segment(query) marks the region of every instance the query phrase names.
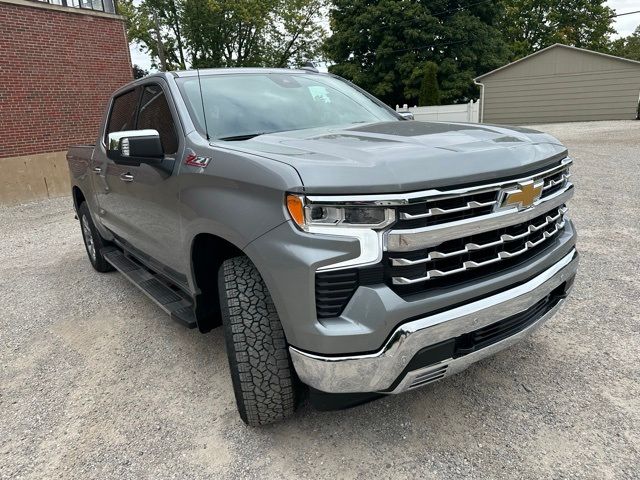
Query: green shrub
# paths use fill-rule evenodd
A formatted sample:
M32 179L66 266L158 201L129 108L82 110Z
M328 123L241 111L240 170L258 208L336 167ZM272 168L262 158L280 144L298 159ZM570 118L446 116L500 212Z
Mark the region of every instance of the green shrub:
M433 62L426 62L423 68L424 72L420 87L419 98L419 105L424 106L439 105L441 102L441 97L437 79L438 66Z

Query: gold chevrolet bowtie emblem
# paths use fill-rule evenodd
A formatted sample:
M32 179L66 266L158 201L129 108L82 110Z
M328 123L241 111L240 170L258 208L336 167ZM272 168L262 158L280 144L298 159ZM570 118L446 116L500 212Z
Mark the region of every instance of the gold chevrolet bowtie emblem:
M517 187L513 189L504 191L501 207L517 206L520 209L531 207L535 201L539 199L542 193L544 185L544 181L535 182L532 180L527 182L519 183Z

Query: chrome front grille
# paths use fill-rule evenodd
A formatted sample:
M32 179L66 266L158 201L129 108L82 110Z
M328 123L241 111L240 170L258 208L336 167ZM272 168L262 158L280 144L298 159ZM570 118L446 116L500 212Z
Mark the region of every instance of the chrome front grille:
M552 176L545 178L545 183L543 188L544 194L543 192L542 198L549 195L553 192L556 187L561 187L565 185L571 176L570 172L568 170L564 170Z
M403 228L413 228L444 223L469 217L489 213L494 209L497 204L497 197L498 191L496 190L465 196L455 197L416 204L400 207L398 217L399 221L397 226Z
M549 238L557 233L559 229L564 227L563 215L567 210L565 206L558 208L557 212L553 212L545 217L544 222L538 225L533 222L526 227L524 232L517 234L503 234L496 240L481 244L475 243L467 243L462 249L446 252L435 250L429 252L426 257L413 260L404 258L392 258L392 266L404 266L425 263L438 259L448 258L500 245L503 245L509 242L529 237L531 234L546 228L553 223L556 226L550 231L544 231L543 239ZM529 248L536 246L540 240L534 242L529 240L525 245ZM504 252L503 258L509 258L517 254L512 253Z
M459 189L448 192L444 191L433 192L429 197L416 199L409 204L398 208L398 222L395 226L396 229L413 229L451 222L488 214L494 211L500 199L500 192L510 185L514 185L517 181L506 181L493 184L465 189ZM544 182L543 191L541 199L551 196L559 190L566 186L570 177L569 168L571 162L568 158L556 166L531 175L528 179L538 182Z
M563 205L524 223L445 242L433 248L411 252L387 254L387 261L390 266L388 273L393 285L409 285L427 282L437 278L453 276L526 255L541 249L565 227L564 215L568 209Z
M475 209L495 206L498 202L495 200L490 200L482 202L482 201L471 200L460 206L454 206L449 208L435 207L427 208L427 212L423 213L411 214L412 213L402 212L399 217L403 220L410 220L426 218L462 212L464 212ZM464 199L460 199L464 202Z
M570 176L569 172L570 160L566 159L554 168L524 178L487 185L445 192L437 191L427 197L420 198L416 206L412 203L398 207L399 213L398 220L391 231L386 234L386 249L390 252L409 252L436 246L444 242L526 222L565 204L573 196L573 186L569 180ZM522 209L515 205L502 207L498 204L505 194L528 182L538 186L542 181L542 191L539 198L528 208ZM462 207L443 206L443 202L453 202L454 192L458 195L458 202L464 202ZM405 214L418 215L416 208L422 209L426 217L407 219ZM437 211L448 210L449 214L433 215L433 211ZM463 208L465 209L453 213L454 208Z
M409 295L435 288L452 286L514 266L543 251L561 234L565 226L566 203L574 193L569 171L571 160L565 159L555 166L519 179L447 191L430 191L430 195L398 207L398 220L391 231L386 234L386 250L383 257L384 280L400 295ZM541 185L542 189L534 203L524 209L521 205L500 206L509 191L523 192L523 185Z

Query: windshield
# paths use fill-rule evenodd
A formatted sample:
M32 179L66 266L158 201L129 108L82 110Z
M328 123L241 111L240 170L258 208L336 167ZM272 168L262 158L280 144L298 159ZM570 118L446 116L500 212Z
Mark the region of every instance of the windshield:
M398 120L394 113L343 81L328 75L284 73L260 73L256 74L228 74L201 76L202 92L207 125L210 136L217 139L242 139L261 134L312 128ZM190 114L198 129L204 133L203 111L197 77L176 79Z

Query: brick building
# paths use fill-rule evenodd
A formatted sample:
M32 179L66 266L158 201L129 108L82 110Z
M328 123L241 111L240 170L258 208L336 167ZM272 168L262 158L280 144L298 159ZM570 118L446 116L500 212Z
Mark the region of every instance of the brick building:
M34 0L0 0L0 204L17 203L36 199L69 194L68 177L65 154L69 144L94 143L100 121L107 101L112 91L132 80L131 61L122 17L115 14L113 0L49 0L52 4Z

